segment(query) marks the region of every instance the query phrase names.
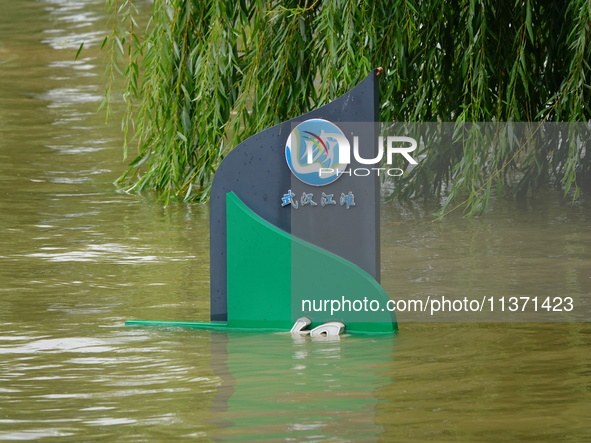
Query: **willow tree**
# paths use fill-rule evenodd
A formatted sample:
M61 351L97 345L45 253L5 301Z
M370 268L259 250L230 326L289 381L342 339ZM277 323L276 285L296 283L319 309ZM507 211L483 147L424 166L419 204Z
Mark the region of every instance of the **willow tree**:
M591 116L591 39L591 2L587 0L517 0L502 2L495 0L295 0L281 1L259 0L154 0L148 26L138 27L134 1L109 0L114 13L113 34L104 42L111 47L112 71L124 75L124 96L128 104L124 125L127 140L132 142L138 154L118 183L130 190L157 190L165 199L206 200L215 168L231 147L258 131L329 102L359 82L374 68L383 66L381 120L405 122L568 121L588 122ZM507 150L451 145L430 153L428 146L418 167L396 181L395 198L448 196L446 206L467 199L469 211L482 208L494 188L503 193L535 193L541 186L554 185L576 195L579 183L591 173L591 154L582 147L553 149L517 145ZM509 177L518 170L518 181Z

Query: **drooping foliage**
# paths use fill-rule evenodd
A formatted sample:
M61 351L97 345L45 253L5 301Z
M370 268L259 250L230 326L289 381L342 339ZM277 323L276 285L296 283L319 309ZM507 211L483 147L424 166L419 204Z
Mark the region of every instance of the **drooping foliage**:
M113 67L123 73L128 110L124 122L127 139L137 146L138 154L118 183L132 190L155 189L167 199L205 201L216 166L227 151L250 135L333 100L364 78L373 68L381 67L381 120L402 122L437 121L451 122L554 121L587 122L591 117L591 0L456 0L283 0L154 0L149 24L141 29L136 22L136 4L130 0L109 0L114 13L114 30L107 42L111 47ZM533 193L549 183L577 194L580 181L591 174L591 155L579 143L549 149L545 144L515 144L503 149L460 143L432 150L426 145L418 166L394 183L394 197L447 197L446 206L468 199L468 211L481 211L494 188L504 193Z

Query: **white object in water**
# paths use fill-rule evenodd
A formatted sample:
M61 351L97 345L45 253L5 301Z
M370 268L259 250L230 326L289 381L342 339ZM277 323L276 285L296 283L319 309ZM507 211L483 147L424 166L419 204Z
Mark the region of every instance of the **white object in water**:
M309 331L305 331L304 329L311 324L311 320L306 317L302 317L297 320L293 326L290 331L293 334L307 334L311 332Z
M310 337L331 337L338 336L344 331L345 327L343 323L335 321L331 321L323 324L315 328L310 331Z

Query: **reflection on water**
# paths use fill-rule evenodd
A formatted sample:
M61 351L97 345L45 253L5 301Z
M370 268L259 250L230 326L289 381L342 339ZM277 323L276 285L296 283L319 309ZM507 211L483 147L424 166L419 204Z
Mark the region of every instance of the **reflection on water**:
M345 337L341 339L311 341L309 337L296 339L288 333L262 335L212 334L212 347L217 353L213 361L215 372L223 375L224 385L232 388L220 389L212 407L223 413L222 427L216 435L223 441L267 439L294 439L298 441L323 441L327 439L356 439L375 440L383 431L383 426L376 424L377 390L390 381L383 367L393 360L394 337L365 338Z
M171 441L183 438L195 440L344 441L471 441L560 440L585 441L591 439L591 331L587 323L535 324L401 323L401 333L392 337L344 337L338 342L295 341L287 334L229 334L166 329L135 329L122 326L125 319L208 320L208 215L206 207L180 205L168 207L115 191L112 182L122 170L119 126L96 113L102 94L103 61L97 47L102 39L88 40L78 60L73 60L81 38L102 37L107 30L103 0L0 1L0 440L31 440L53 437L58 441ZM468 221L454 216L442 223L429 224L431 208L424 204L384 205L382 233L382 278L387 291L394 297L488 294L571 294L583 300L591 291L591 212L588 199L570 207L551 194L530 203L497 203L493 214Z

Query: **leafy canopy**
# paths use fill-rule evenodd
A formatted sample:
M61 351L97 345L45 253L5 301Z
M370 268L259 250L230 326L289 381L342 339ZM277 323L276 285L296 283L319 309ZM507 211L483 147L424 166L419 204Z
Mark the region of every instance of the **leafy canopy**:
M590 121L591 73L591 1L522 0L502 2L495 0L380 0L238 0L155 0L148 26L138 27L135 1L109 0L114 16L113 33L105 42L110 48L112 78L123 73L127 112L123 122L127 140L137 145L138 154L118 183L130 190L155 190L166 199L206 201L215 168L229 149L252 134L329 102L357 84L375 67L385 68L381 78L381 120L403 122L576 121ZM502 149L456 143L431 152L426 146L420 165L395 182L394 198L446 196L446 206L467 198L467 211L482 211L493 189L509 193L535 193L542 185L553 184L578 192L577 181L591 173L591 156L580 146L549 148L543 144L515 145Z

